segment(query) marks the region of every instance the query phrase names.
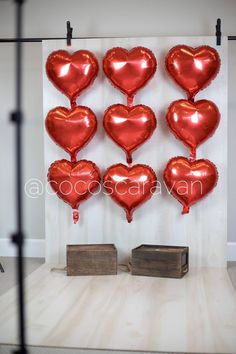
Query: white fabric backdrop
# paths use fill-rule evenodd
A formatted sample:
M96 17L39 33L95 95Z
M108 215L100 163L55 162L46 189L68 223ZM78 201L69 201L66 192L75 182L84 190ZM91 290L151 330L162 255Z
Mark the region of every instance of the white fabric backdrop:
M55 263L65 263L66 249L65 245L71 243L115 243L118 249L119 261L125 262L131 254L131 249L143 243L174 245L188 245L190 249L190 265L195 266L226 266L227 214L227 57L227 39L223 38L221 47L215 47L215 37L151 37L149 38L113 38L77 40L72 40L71 48L66 47L66 41L43 41L43 76L44 119L49 110L59 105L69 107L69 100L50 83L46 76L44 67L48 55L54 50L63 49L73 51L81 49L92 50L98 59L100 67L99 76L91 87L78 98L77 104L86 105L94 111L98 120L98 132L88 146L79 153L78 159L86 158L93 161L100 167L102 174L108 166L118 162L125 163L125 154L105 134L102 124L103 112L109 105L117 103L126 103L125 97L109 83L102 70L101 62L106 51L115 46L120 46L128 49L137 46L145 46L151 49L157 58L158 66L156 75L135 97L135 104L141 103L150 106L156 114L157 120L157 128L151 139L133 154L133 163L142 163L150 165L157 174L158 180L162 182L162 172L168 160L172 157L179 155L188 156L188 152L184 145L173 136L167 128L165 117L166 109L171 102L178 99L185 98L185 94L171 79L165 71L164 58L169 49L178 44L184 44L195 46L206 44L216 48L221 56L221 69L219 74L209 87L199 93L195 99L209 99L216 103L221 113L221 120L220 125L213 137L199 148L197 156L209 159L217 165L219 173L219 181L217 187L208 197L192 207L189 215L182 216L180 204L162 188L162 194L155 196L145 204L135 211L132 224L127 224L124 211L109 198L101 193L80 205L80 219L78 224L74 225L72 221L72 209L55 196L45 192L46 234L46 262ZM45 175L52 161L70 157L52 141L45 131Z

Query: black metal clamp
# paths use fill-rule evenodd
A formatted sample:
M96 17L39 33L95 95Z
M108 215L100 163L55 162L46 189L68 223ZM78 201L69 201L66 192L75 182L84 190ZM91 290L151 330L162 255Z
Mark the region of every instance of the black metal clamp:
M17 124L21 124L22 120L22 112L18 110L14 111L10 114L10 121Z
M221 35L222 37L221 28L221 19L219 18L217 19L216 28L216 45L219 46L221 45Z
M67 41L67 46L71 46L71 42L73 29L70 25L70 21L67 21L66 26L67 24L67 37L66 35Z
M14 243L14 244L22 247L24 243L24 234L22 232L19 232L12 234L11 239L12 243Z

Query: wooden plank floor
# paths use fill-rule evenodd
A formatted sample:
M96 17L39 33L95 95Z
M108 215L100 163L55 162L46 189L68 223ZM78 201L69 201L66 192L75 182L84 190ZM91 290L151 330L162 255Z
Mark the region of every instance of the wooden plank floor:
M1 263L4 270L4 273L0 273L0 296L13 287L16 283L16 273L15 275L16 267L16 263L15 265L16 258L14 257L0 257L0 263ZM38 268L44 263L44 259L42 258L25 258L25 276L27 276L37 269Z
M80 277L67 277L63 272L50 272L49 265L43 265L27 277L27 321L28 341L30 345L99 349L134 350L154 351L214 353L236 353L236 294L226 270L221 268L213 268L191 269L190 273L182 279L167 279L143 277L136 277L126 273L121 273L116 276ZM15 293L14 288L0 297L0 343L17 343Z

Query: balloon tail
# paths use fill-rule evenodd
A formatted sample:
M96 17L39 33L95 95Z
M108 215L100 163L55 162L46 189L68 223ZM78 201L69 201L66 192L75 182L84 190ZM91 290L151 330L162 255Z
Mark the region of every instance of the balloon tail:
M132 155L129 153L126 154L126 159L128 164L132 164Z
M75 225L78 221L79 219L79 213L77 209L73 209L73 221Z
M189 206L185 206L187 205L183 206L182 214L188 214L190 210Z
M74 99L73 97L70 101L71 107L72 109L76 107L77 106L76 101L75 97Z
M128 223L131 223L133 218L133 214L132 211L126 210L126 216Z
M128 96L127 99L127 103L128 107L132 107L133 105L134 96Z
M72 153L74 154L71 154L71 162L73 163L77 162L77 160L76 153Z
M188 98L189 101L193 103L195 102L195 98L191 95L189 95Z
M190 155L190 159L191 161L195 161L196 159L196 148L191 148Z

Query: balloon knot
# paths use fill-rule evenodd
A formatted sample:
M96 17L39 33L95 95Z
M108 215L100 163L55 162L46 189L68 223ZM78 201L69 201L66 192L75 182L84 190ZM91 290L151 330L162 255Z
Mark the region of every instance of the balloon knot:
M77 105L76 103L76 99L73 98L73 100L72 98L70 102L71 106L72 109L76 107Z
M127 99L127 103L128 107L132 107L133 105L134 96L128 96Z
M71 155L71 161L72 163L76 163L77 161L76 154L74 153L72 154Z
M79 213L77 209L73 209L73 220L75 225L78 221L79 219Z
M128 153L126 159L128 164L132 164L132 155Z
M189 95L188 100L193 103L195 102L195 98L191 96L190 97Z
M196 159L196 148L191 148L190 155L189 159L191 160L189 161L195 161Z
M126 210L126 218L129 224L130 223L131 223L133 218L132 217L132 211Z
M189 206L183 206L182 214L188 214L190 210Z

